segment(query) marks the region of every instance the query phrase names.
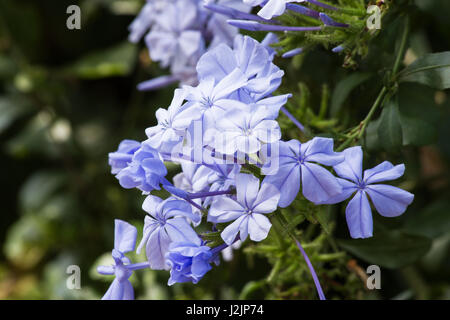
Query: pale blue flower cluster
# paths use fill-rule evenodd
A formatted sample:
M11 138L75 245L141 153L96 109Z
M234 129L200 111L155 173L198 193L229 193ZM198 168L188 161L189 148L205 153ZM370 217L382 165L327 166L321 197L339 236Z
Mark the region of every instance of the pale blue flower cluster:
M170 76L159 77L142 83L137 87L141 90L150 90L159 88L178 81L182 84L197 85L197 79L195 67L200 56L205 52L221 43L231 44L235 35L238 33L237 29L227 24L225 17L203 8L205 4L219 4L243 12L248 12L251 7L238 0L148 0L139 14L129 27L130 31L129 40L136 43L145 36L145 42L149 51L150 57L153 61L159 62L161 67L170 69Z
M236 35L232 47L222 43L202 55L196 66L198 85L176 89L172 101L167 109L161 108L156 111L157 125L146 129L147 140L141 141L123 140L117 150L109 155L111 170L123 188L137 188L146 195L142 208L146 213L142 238L136 252L145 251L147 262L132 264L124 254L135 249L137 229L123 221L116 220L115 241L113 253L114 265L100 268L98 272L117 276L103 299L133 299L133 288L128 280L134 270L145 268L170 270L169 286L179 282L198 282L211 268L213 263L219 264L219 252L247 239L258 242L267 238L272 226L269 216L278 209L288 207L298 196L300 189L306 199L318 205L338 203L353 196L346 209L348 227L353 238L364 238L372 236L372 221L369 197L377 211L383 216L392 217L402 214L414 198L412 194L398 188L378 183L403 176L404 166L384 162L372 169L362 171L362 149L358 147L349 148L342 152L335 152L333 139L317 137L303 143L297 140L283 141L277 117L290 95L272 95L280 85L284 73L273 62L274 52L266 45L274 38L270 35L261 43L247 36ZM206 233L198 233L195 228L203 223L209 226L210 232L218 232L215 241L223 244L212 246ZM167 171L164 161L179 164L182 170L171 181L166 180ZM150 193L161 188L172 194L164 200ZM318 288L320 298L324 297L323 292ZM256 170L261 174L250 174ZM339 176L335 177L330 168Z

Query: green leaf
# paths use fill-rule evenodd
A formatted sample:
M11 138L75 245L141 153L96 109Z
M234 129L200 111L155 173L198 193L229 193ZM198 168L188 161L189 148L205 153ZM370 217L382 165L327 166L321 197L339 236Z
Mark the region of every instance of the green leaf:
M51 233L48 221L32 215L28 215L23 217L15 222L8 230L3 248L5 256L13 263L25 269L35 266L43 257L51 242Z
M414 82L423 84L438 89L442 90L450 88L450 51L449 51L424 55L400 72L399 77L399 82Z
M420 211L410 213L404 227L407 232L432 238L436 238L446 233L450 230L450 212L447 210L450 206L450 201L447 199L441 199L431 204Z
M427 253L431 246L432 241L429 238L418 235L407 234L397 230L380 230L375 230L374 237L365 239L351 240L338 240L338 245L358 257L370 263L376 264L388 268L399 268L411 264Z
M331 106L330 113L332 117L336 116L339 112L343 104L350 94L352 90L366 81L372 77L372 74L368 73L354 73L337 84L333 92L331 100Z
M134 45L126 42L117 46L101 51L90 54L82 58L64 70L66 73L74 75L81 78L94 79L118 76L125 76L130 73L136 60L137 47Z
M378 136L378 130L380 123L380 118L370 122L367 127L366 130L364 137L364 146L369 150L377 150L381 149L381 144L380 140Z
M377 132L382 146L386 150L391 150L397 148L402 145L402 129L400 121L400 116L399 114L397 101L395 99L391 99L388 103L383 109L380 119L380 121Z
M316 212L316 216L317 220L323 229L326 234L331 234L333 227L333 221L332 219L330 207L322 207Z
M23 157L29 154L41 154L50 157L54 157L57 155L58 151L55 145L51 139L48 131L51 127L53 119L51 114L45 111L41 111L32 118L28 122L18 134L5 143L6 151L16 157Z
M437 137L437 130L440 118L440 111L437 107L434 100L435 90L422 84L412 83L404 83L399 86L398 92L393 101L397 101L398 104L387 105L378 119L370 122L366 130L364 145L370 150L381 150L379 149L391 150L403 146L424 146L435 142Z
M55 171L42 171L35 174L29 178L23 186L20 192L19 197L20 205L24 211L35 211L42 207L55 192L59 188L63 185L64 181L65 181L63 173Z
M439 111L436 107L434 100L434 90L426 86L413 83L406 83L399 86L398 96L400 119L402 129L403 145L408 145L421 146L433 143L436 139L437 135L437 130L436 130L439 119Z
M17 67L14 60L10 57L2 54L0 54L0 79L6 79L13 76L17 73Z
M251 281L246 284L242 290L239 297L240 300L243 300L251 298L254 293L259 290L263 288L265 285L266 284L264 280L259 280L261 281Z
M25 99L13 98L6 97L6 98L2 97L0 100L0 133L6 130L14 121L27 113L31 110L31 106Z

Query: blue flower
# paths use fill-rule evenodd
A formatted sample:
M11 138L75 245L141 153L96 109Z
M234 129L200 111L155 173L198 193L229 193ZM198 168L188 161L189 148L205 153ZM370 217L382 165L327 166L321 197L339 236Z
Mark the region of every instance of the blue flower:
M183 190L184 192L195 193L209 190L209 178L212 172L211 168L198 164L192 163L184 160L181 164L182 172L177 174L173 178L174 186L179 189ZM193 214L197 216L197 220L193 221L194 226L198 226L201 222L201 218L202 214L199 208L192 206ZM202 204L202 198L191 200L199 206L203 205Z
M363 154L360 146L344 149L345 161L333 167L335 171L342 179L338 178L339 183L341 184L343 189L342 193L322 203L333 204L346 200L354 194L353 198L349 202L346 209L346 218L350 233L352 238L367 238L373 236L373 224L371 207L367 196L369 196L375 208L382 216L389 217L395 217L401 215L412 202L414 198L414 195L399 188L384 184L378 184L378 182L394 180L402 176L405 168L403 164L395 166L389 162L385 161L374 168L362 171Z
M189 58L195 56L199 57L204 51L204 40L200 28L198 5L195 1L178 0L172 3L167 3L163 11L155 19L156 22L145 39L152 60L160 62L162 67L168 67L172 62L182 58Z
M336 165L344 160L344 155L333 152L333 140L328 138L319 138L317 137L303 144L296 140L291 140L287 142L281 141L277 144L271 144L272 151L276 153L270 157L270 161L265 160L265 163L262 169L262 173L266 175L265 181L274 185L280 190L281 195L279 207L287 207L295 199L300 189L300 185L303 185L302 191L306 199L315 203L325 201L334 196L339 195L342 191L342 187L334 176L327 170L315 163L318 163L329 166Z
M230 190L231 187L235 186L236 177L240 171L240 165L236 164L217 164L208 166L211 170L208 176L208 182L210 183L209 192L223 191ZM215 197L207 197L204 201L204 206L207 206L211 204Z
M208 111L212 113L225 110L227 107L227 103L229 104L233 102L228 99L232 93L239 89L247 84L247 79L240 69L237 68L216 83L213 77L204 78L197 87L184 86L184 90L186 90L186 100L193 104L193 110L196 112L204 113Z
M206 25L206 29L212 39L209 46L209 50L220 44L224 43L228 45L232 45L234 37L238 34L238 29L230 26L227 22L228 17L216 13L212 13L209 18ZM222 7L231 8L231 10L237 10L243 13L247 13L250 11L251 7L245 4L240 0L220 0L216 1L212 0L205 0L203 5L212 5L216 4Z
M302 0L267 0L244 0L244 3L247 3L253 6L257 6L258 5L262 6L262 8L258 13L258 15L265 19L271 19L272 17L281 15L285 12L286 8L286 3L293 2L302 2Z
M250 10L249 6L244 4L239 0L210 0L206 2L202 0L154 0L148 2L137 17L129 27L130 31L129 40L133 42L139 41L146 32L150 29L145 39L152 61L159 61L162 67L170 67L171 75L160 77L146 81L138 85L139 90L153 90L177 82L183 85L194 85L198 84L197 76L195 68L199 58L206 50L213 48L220 44L226 44L231 45L238 29L228 24L226 17L207 10L203 5L208 4L218 4L233 8L244 14Z
M249 234L251 240L256 241L260 241L266 238L271 227L271 223L265 215L276 210L280 196L280 192L273 185L263 182L260 189L260 181L255 177L248 174L238 174L236 178L236 199L225 197L220 197L212 203L208 216L208 220L215 223L233 222L222 231L221 236L225 243L231 245L239 234L240 240L244 241Z
M96 269L100 274L109 275L115 275L115 278L111 285L101 300L134 300L134 291L129 279L132 274L132 269L129 268L130 264L130 260L123 254L134 250L135 244L136 244L137 232L135 227L121 220L115 220L115 233L114 248L112 251L112 256L116 265L110 266L100 266Z
M176 89L171 103L167 110L161 108L156 111L156 116L158 123L156 126L150 127L145 130L148 139L144 143L157 150L160 152L170 152L173 148L183 140L187 128L195 118L201 116L186 109L190 109L190 104L183 104L186 95L186 91L182 89Z
M277 141L281 138L281 131L278 122L272 119L274 114L269 108L256 105L248 105L235 101L235 108L228 111L219 119L216 119L216 128L220 134L216 134L212 145L217 152L228 155L233 154L238 151L247 154L253 154L259 151L264 143L273 143Z
M163 269L167 268L164 257L168 250L170 243L175 241L180 242L191 242L196 244L200 244L201 240L189 224L186 219L187 218L198 223L198 217L192 213L191 205L183 200L178 200L174 198L170 198L163 200L155 196L149 195L145 200L142 206L143 210L150 214L145 217L143 236L137 250L138 254L145 245L147 258L151 269Z
M236 35L234 42L234 48L232 49L226 45L222 44L207 52L201 57L197 65L197 69L199 81L209 78L213 78L218 82L238 68L247 78L247 84L240 89L235 94L235 99L247 103L256 102L269 96L272 92L276 90L281 83L281 78L285 73L272 63L273 56L265 46L248 36Z
M167 285L172 285L176 283L191 282L195 284L212 268L210 264L213 258L213 254L210 247L199 244L201 243L181 242L172 242L169 247L169 250L166 255L166 262L170 269L170 277Z
M184 190L188 192L197 192L206 191L209 187L209 176L212 172L211 168L198 164L192 163L184 160L181 164L182 172L175 175L173 179L175 187Z
M164 3L168 0L147 0L147 2L142 8L138 15L133 21L129 27L130 33L128 39L130 42L137 43L150 28L155 21L155 17L156 17L161 13Z
M137 188L146 193L150 192L155 189L160 190L160 184L168 183L165 177L167 174L167 170L163 162L161 161L159 153L148 145L144 143L142 143L140 148L135 152L131 160L126 167L119 171L116 176L121 186L126 189Z
M123 140L119 145L118 150L115 152L109 153L109 164L111 167L111 174L117 174L123 169L128 166L131 161L134 154L140 147L142 143L132 140Z

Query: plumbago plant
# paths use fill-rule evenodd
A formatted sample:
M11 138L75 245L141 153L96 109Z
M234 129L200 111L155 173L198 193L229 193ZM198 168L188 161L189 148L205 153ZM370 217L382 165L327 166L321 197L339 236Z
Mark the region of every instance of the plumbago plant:
M274 267L265 279L247 284L241 297L246 298L252 292L269 288L271 298L298 297L313 297L311 287L315 286L319 298L340 290L334 283L342 278L347 252L371 259L370 239L379 232L389 244L389 231L376 226L376 214L393 219L403 214L414 199L411 187L399 188L393 181L404 175L405 165L385 160L364 165L364 157L375 141L368 141L368 132L376 132L377 144L383 147L399 147L412 136L410 125L399 109L399 83L414 82L440 89L447 89L450 83L448 75L449 54L426 55L402 70L402 64L409 37L411 9L408 2L347 0L332 1L300 0L225 0L209 1L187 0L149 0L130 27L130 41L137 42L144 36L152 60L169 69L170 74L141 83L138 90L153 90L175 83L179 84L168 107L156 110L157 125L145 129L146 139L142 141L123 140L116 151L109 154L111 170L123 188L142 190L145 217L142 237L136 249L137 228L124 221L115 220L114 265L98 267L98 273L116 276L103 299L134 299L134 290L128 278L138 269L168 270L168 286L186 282L197 283L220 262L221 253L241 247L247 254L265 256ZM302 54L314 50L330 50L343 60L343 67L357 70L370 55L370 44L379 39L381 31L367 28L368 5L375 5L385 28L399 35L392 65L382 67L381 89L364 117L355 123L334 118L351 89L371 78L372 74L358 73L335 89L330 117L326 119L329 98L328 87L324 86L318 115L312 110L307 83L291 84L288 72L276 64L287 65L286 59L293 58L292 65L302 63ZM335 241L334 234L339 203L343 204L348 240ZM135 249L146 253L147 261L134 263L125 254ZM166 163L178 164L181 171L170 180ZM381 108L381 117L373 121Z

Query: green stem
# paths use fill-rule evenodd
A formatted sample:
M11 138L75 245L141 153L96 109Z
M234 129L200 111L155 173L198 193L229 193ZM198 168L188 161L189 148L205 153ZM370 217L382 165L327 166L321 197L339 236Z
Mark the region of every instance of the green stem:
M352 141L354 139L357 137L357 133L355 134L353 134L344 141L336 150L338 152L343 151Z
M276 217L281 216L281 212L279 212L273 216L273 220L272 218L271 221L274 227L275 233L276 235L281 249L285 249L286 248L285 239L284 240L285 233L283 229L285 229L282 224L279 218Z
M281 269L282 265L282 259L278 259L275 264L272 270L267 279L267 282L272 282L277 274L278 274Z
M318 255L317 260L327 262L325 261L330 261L340 259L345 257L346 256L346 252L335 252L337 253L323 254Z
M400 45L392 71L392 77L394 78L396 75L403 59L406 49L407 40L409 35L410 27L410 21L409 16L405 16L405 26L403 31Z
M349 136L335 151L340 152L344 150L347 146L351 144L354 139L355 139L359 140L362 136L364 134L365 130L373 115L384 99L385 96L388 91L386 86L383 86L383 87L374 103L368 113L364 120L361 121L359 130Z
M368 124L372 118L375 112L378 108L383 102L385 97L389 90L387 86L383 86L383 87L375 101L364 120L361 121L360 126L360 130L353 134L348 137L337 149L337 151L341 151L344 149L355 139L359 140L363 135L366 129ZM396 77L406 50L407 40L409 35L410 27L410 21L408 15L405 18L405 26L401 37L401 41L392 70L390 81L391 85Z
M385 85L380 92L377 98L369 112L366 117L362 122L361 130L359 132L357 136L358 139L360 139L364 133L367 126L376 110L381 104L387 92L387 89Z
M415 267L411 266L402 269L401 272L404 278L408 283L416 295L416 299L423 300L425 300L429 298L430 292L429 287Z
M306 263L312 277L320 300L326 300L325 296L322 289L321 285L313 266L302 245L301 245L294 232L290 232L292 231L286 227L287 222L284 217L280 214L277 214L272 217L272 222L279 222L280 224L285 230L292 238L301 252L302 255Z

